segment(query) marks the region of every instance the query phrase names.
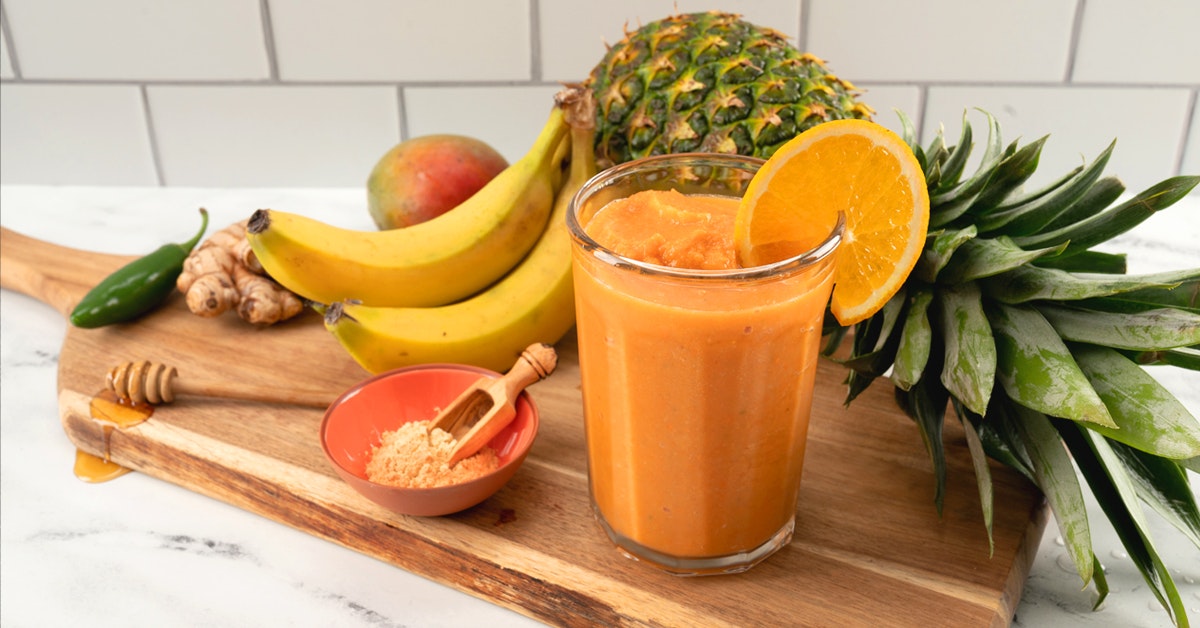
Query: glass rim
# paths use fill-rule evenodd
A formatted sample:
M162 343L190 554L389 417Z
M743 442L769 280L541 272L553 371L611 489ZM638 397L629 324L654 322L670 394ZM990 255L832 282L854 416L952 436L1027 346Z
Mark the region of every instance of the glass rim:
M612 266L632 268L646 274L684 279L750 280L771 277L796 271L822 261L835 251L841 243L845 226L845 214L839 210L835 223L828 236L812 248L782 260L758 266L727 269L687 269L650 263L623 256L600 244L585 232L578 218L580 204L595 190L602 189L605 181L624 175L654 168L664 162L686 160L696 164L727 167L748 166L760 167L766 160L739 154L715 153L675 153L646 157L613 166L594 175L572 197L566 219L569 233L586 250L598 259Z

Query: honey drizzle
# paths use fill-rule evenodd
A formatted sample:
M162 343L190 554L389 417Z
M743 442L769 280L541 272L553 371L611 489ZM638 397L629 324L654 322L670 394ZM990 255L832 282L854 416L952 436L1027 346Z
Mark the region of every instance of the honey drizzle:
M95 483L108 481L125 474L131 470L111 461L111 452L110 448L111 436L114 429L126 429L139 424L150 418L154 411L154 406L145 403L137 404L122 400L112 391L106 389L95 395L89 405L91 418L103 427L104 454L102 457L77 449L74 470L76 477L84 482Z
M154 411L154 406L146 403L138 404L122 400L113 391L106 389L94 395L91 401L90 408L92 419L103 425L110 425L119 429L125 429L141 423L150 418Z
M105 459L76 448L74 471L75 476L82 481L89 483L97 483L109 481L130 472L131 470Z

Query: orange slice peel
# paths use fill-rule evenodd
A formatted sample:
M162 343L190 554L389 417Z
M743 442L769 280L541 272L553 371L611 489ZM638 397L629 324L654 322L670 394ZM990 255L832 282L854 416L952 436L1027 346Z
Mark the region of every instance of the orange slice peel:
M848 326L869 318L897 293L921 256L928 227L929 199L923 171L907 143L887 128L866 120L840 120L823 123L801 133L777 150L756 173L741 201L733 238L743 267L769 263L807 252L828 238L842 212L845 222L842 242L835 257L834 287L829 308L841 325Z

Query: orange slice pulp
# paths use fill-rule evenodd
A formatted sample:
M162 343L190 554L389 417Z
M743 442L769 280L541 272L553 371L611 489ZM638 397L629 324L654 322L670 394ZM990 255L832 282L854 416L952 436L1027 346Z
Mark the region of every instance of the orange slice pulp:
M923 171L908 145L897 134L878 124L862 120L840 120L823 123L802 132L776 151L755 175L741 201L735 224L734 240L742 265L748 267L773 262L808 251L828 238L841 211L845 218L843 239L835 258L834 285L830 308L841 325L848 326L874 315L900 288L922 254L929 220L929 199Z

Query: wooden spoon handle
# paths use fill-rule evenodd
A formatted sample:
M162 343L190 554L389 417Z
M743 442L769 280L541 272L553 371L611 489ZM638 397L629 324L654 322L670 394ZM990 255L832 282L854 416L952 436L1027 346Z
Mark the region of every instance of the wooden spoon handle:
M537 343L526 348L510 370L500 380L504 382L505 392L505 401L512 403L518 394L527 387L550 375L555 370L557 363L557 354L554 348L550 345L542 343Z
M458 440L450 459L451 466L476 453L512 421L516 414L515 405L516 398L524 388L548 376L557 366L557 354L552 346L542 343L528 346L510 370L502 377L494 381L487 389L491 399L491 408Z

